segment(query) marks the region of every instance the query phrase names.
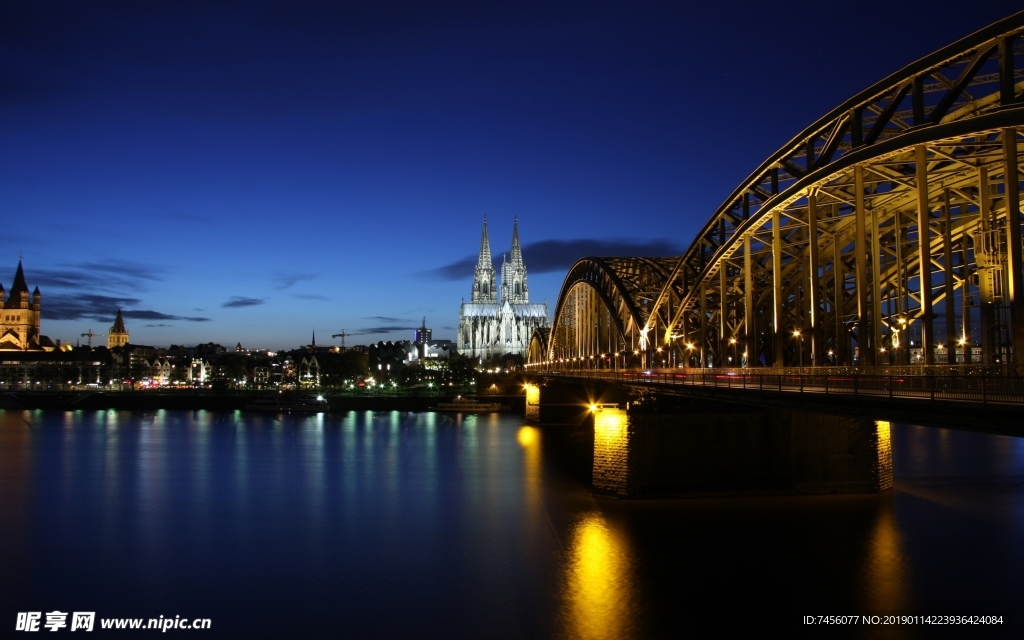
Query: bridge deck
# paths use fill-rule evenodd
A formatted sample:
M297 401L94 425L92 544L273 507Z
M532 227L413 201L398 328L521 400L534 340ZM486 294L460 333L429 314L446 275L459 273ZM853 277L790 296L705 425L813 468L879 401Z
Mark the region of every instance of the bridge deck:
M690 371L676 370L620 371L597 370L537 372L539 376L597 382L649 390L653 392L692 396L716 401L844 415L1020 436L1024 436L1024 378L1000 376L891 375L863 374L830 375L810 372L761 373L718 370Z

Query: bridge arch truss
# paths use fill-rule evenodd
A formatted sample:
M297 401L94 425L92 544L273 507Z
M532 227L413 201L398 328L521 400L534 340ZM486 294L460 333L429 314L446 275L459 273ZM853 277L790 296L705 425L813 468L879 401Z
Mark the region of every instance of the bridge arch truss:
M697 366L798 366L972 363L1024 365L1024 291L1020 195L1022 130L1024 126L1024 15L1023 11L991 25L908 66L863 91L813 123L765 161L716 210L683 256L672 258L583 258L572 267L560 293L544 361L529 359L535 365L608 353L613 345L639 352L642 366L676 363Z

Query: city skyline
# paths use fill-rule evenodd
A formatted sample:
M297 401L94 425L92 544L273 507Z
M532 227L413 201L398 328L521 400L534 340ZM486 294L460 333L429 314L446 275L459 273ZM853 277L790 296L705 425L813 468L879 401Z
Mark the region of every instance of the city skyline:
M1009 2L993 2L954 22L938 6L926 16L894 16L873 27L884 48L849 48L806 40L815 26L844 18L840 10L803 3L782 10L751 7L667 8L661 5L440 7L390 2L359 10L299 3L286 10L263 4L183 3L172 9L109 3L96 9L37 5L0 9L1 103L0 195L6 223L0 236L0 282L9 287L21 254L29 286L42 290L42 333L69 342L88 330L105 333L122 307L134 342L159 345L207 342L275 349L306 344L314 328L326 343L334 332L360 333L357 343L410 338L424 315L438 339L454 339L460 299L469 299L481 220L488 217L496 269L511 243L513 217L518 216L533 300L554 303L567 266L583 255L670 255L682 252L711 212L759 162L811 121L866 85L1016 9ZM732 24L735 38L706 26Z

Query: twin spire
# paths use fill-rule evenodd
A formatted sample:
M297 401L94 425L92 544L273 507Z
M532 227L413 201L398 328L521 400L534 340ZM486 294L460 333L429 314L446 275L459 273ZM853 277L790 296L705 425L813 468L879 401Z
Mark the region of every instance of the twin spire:
M501 300L516 304L528 304L528 297L526 281L526 270L523 260L518 228L518 217L514 221L511 255L510 261L506 262L503 255L501 294ZM496 275L490 250L486 215L483 220L483 227L478 262L475 269L471 301L475 303L493 304L498 302L498 290L496 284Z

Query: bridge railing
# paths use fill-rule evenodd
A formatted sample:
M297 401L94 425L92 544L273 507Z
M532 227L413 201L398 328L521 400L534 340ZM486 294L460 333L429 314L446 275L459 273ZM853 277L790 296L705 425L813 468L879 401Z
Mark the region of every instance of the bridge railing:
M670 387L702 387L731 389L760 392L815 394L854 397L860 396L916 399L920 400L1024 405L1024 378L986 375L967 376L953 375L850 374L834 375L815 373L784 372L778 373L739 373L720 370L687 371L679 369L673 370L630 371L589 370L575 371L545 371L543 375L589 379L598 379L633 386Z

